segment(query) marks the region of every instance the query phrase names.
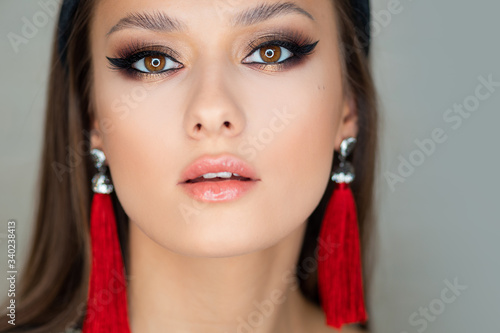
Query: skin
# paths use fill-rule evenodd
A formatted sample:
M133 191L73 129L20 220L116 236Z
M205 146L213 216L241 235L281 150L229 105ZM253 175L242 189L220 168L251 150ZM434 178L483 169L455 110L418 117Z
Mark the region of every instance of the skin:
M235 29L229 27L230 17L243 10L261 4L261 0L230 1L102 0L97 5L91 31L95 120L91 140L91 145L104 151L118 198L130 219L130 271L128 293L130 326L133 332L247 332L241 328L246 322L257 332L334 332L333 328L327 327L321 309L306 301L297 288L292 273L299 254L308 217L318 204L329 181L332 157L343 139L358 133L355 105L344 94L334 11L331 1L293 1L314 17L314 21L296 13L276 17L247 27ZM199 156L229 153L248 161L261 180L253 190L237 200L228 202L203 203L190 198L177 184L182 171ZM241 63L247 54L246 44L258 38L265 29L290 28L300 31L318 43L314 52L301 63L283 70L261 69ZM135 39L167 46L176 51L184 67L172 76L132 78L110 68L106 57L117 57L119 50ZM106 33L128 12L162 11L185 22L189 32L161 32L135 28L122 29L106 37ZM251 154L240 147L271 125L275 109L293 115L269 142L263 143ZM270 311L261 317L255 317L262 302L272 305ZM351 328L344 326L342 332L352 332Z

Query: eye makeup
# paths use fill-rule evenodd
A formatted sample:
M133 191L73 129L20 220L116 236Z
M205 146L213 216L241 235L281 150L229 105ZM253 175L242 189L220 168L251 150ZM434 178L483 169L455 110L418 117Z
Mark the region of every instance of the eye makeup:
M301 63L313 52L319 41L315 41L300 31L280 30L272 32L265 33L248 43L245 48L244 53L247 54L241 63L262 70L277 72L289 69ZM143 41L133 41L121 49L117 53L117 57L107 57L111 69L121 71L129 77L140 78L167 76L174 73L185 66L177 60L181 56L170 48L156 44L149 44ZM289 51L292 55L285 60L278 62L255 62L245 62L244 60L261 49L265 50L268 47L267 51L272 51L273 47L283 48ZM146 57L163 58L178 65L173 68L152 72L146 72L138 69L133 65Z
M314 41L303 33L299 31L294 31L283 30L276 32L271 32L260 37L249 43L246 49L249 51L245 59L259 49L264 49L267 47L274 46L283 47L292 53L292 56L280 62L260 62L246 63L263 70L269 68L273 71L284 71L302 62L309 55L313 52L319 41L320 40Z
M165 75L168 71L171 73L178 69L182 68L182 64L175 58L181 58L175 51L167 47L160 45L147 43L143 41L133 41L118 51L117 57L113 58L107 57L111 69L124 72L128 76L133 77ZM165 58L180 65L180 67L154 72L144 72L132 66L145 57Z

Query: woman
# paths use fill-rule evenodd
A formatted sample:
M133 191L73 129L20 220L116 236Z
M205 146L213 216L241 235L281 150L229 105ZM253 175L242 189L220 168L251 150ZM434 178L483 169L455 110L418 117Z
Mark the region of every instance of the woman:
M40 199L33 246L18 298L15 327L2 322L0 331L65 332L83 328L84 332L334 332L357 332L362 325L346 325L366 321L358 266L356 214L364 236L370 216L376 143L375 95L368 67L368 1L330 0L306 1L252 1L64 0L53 53L40 187ZM350 185L351 170L334 171L340 164L347 168L349 158L356 176Z

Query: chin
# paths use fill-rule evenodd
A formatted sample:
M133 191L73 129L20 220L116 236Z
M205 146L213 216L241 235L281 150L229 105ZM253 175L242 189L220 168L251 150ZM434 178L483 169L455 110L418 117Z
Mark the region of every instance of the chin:
M272 224L265 220L260 219L238 218L233 215L230 219L222 217L215 219L207 216L198 218L185 228L172 228L168 235L164 233L153 233L149 238L165 249L181 255L196 257L213 258L231 257L239 256L266 249L280 242L285 235L282 228L276 228L276 223Z

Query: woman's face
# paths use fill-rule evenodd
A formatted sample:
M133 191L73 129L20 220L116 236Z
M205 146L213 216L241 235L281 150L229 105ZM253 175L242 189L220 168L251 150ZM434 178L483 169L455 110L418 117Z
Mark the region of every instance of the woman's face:
M358 134L353 104L343 97L341 65L333 3L326 0L304 1L296 0L280 6L278 1L220 0L208 1L186 0L100 0L97 5L91 28L91 47L93 67L93 90L96 117L91 145L104 150L118 197L131 222L148 237L166 249L185 255L218 257L244 254L272 246L305 223L319 202L328 184L333 153L343 139ZM254 181L232 180L227 192L222 191L229 180L206 181L201 184L182 184L184 170L201 157L218 157L223 155L240 159L254 171ZM236 197L232 194L249 184L248 190Z

